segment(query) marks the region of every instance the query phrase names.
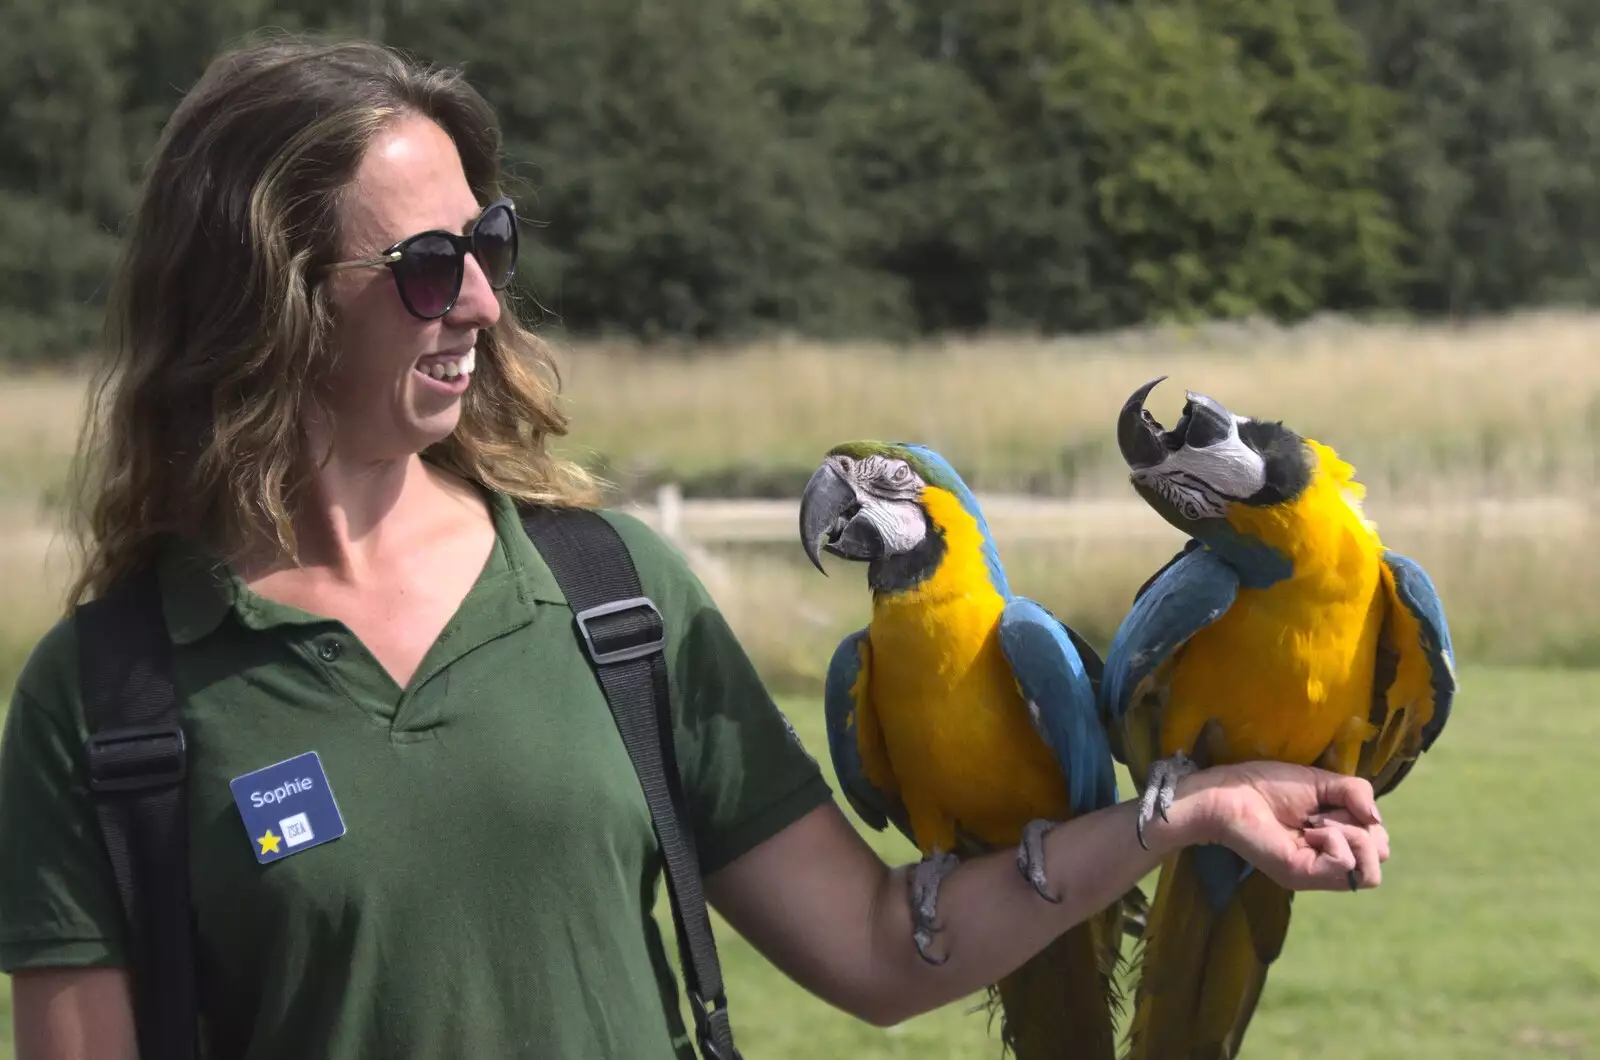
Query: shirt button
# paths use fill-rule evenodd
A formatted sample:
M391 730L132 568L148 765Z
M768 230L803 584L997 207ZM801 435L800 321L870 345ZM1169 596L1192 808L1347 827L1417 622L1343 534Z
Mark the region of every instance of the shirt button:
M339 642L335 640L328 640L321 643L319 650L319 655L322 660L330 663L338 659L342 652Z

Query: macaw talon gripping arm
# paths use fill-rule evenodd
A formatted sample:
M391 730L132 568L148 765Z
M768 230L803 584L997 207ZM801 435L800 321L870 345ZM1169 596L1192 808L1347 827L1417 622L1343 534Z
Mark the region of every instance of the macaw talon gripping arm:
M1043 838L1057 823L1046 819L1037 819L1029 822L1024 828L1017 853L1017 864L1022 874L1040 896L1053 904L1060 904L1062 897L1049 889L1044 865Z
M1196 772L1198 768L1196 762L1179 750L1170 758L1157 760L1152 763L1148 782L1141 798L1140 810L1136 820L1136 832L1141 848L1149 850L1144 838L1144 829L1153 819L1155 814L1159 813L1163 821L1169 820L1168 814L1175 796L1175 786L1180 779Z
M920 957L931 965L942 965L949 957L933 957L928 951L934 934L941 930L936 923L937 894L942 880L958 867L960 861L955 855L936 850L920 862L910 876L909 883L914 929L913 939Z

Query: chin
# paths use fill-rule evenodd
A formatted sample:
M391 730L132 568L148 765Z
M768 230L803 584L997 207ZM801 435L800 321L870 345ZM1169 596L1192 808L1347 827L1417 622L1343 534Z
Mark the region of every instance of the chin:
M460 411L458 405L445 413L441 413L421 418L409 424L409 433L414 440L413 452L419 452L445 441L455 432L460 420Z
M466 391L464 387L459 393L447 395L429 391L420 387L413 387L406 397L406 407L401 410L401 421L411 435L428 438L428 445L447 437L456 429L462 414L462 405Z

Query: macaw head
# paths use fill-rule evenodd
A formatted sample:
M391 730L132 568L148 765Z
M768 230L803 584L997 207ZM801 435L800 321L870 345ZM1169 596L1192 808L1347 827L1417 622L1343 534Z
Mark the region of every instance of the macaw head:
M1180 418L1169 431L1144 407L1145 400L1164 375L1138 388L1123 406L1117 425L1118 446L1131 471L1132 486L1151 507L1181 531L1211 546L1236 565L1281 568L1292 551L1286 538L1294 532L1293 521L1263 516L1294 505L1311 486L1318 471L1318 447L1281 423L1238 416L1208 396L1189 391Z
M973 495L953 467L935 451L915 444L852 440L832 447L808 482L800 502L799 529L805 553L823 573L822 553L869 564L868 581L876 591L896 591L917 586L938 570L950 551L952 535L969 541L988 564L988 575L1003 592L1005 583L986 523Z

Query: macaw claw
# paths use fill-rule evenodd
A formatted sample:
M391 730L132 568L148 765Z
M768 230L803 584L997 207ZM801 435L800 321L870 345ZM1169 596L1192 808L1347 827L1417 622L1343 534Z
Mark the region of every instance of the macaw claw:
M1157 760L1152 764L1148 782L1141 799L1136 825L1136 833L1141 847L1146 850L1150 849L1144 838L1144 829L1154 818L1155 814L1159 813L1163 821L1169 820L1168 813L1173 802L1176 783L1184 777L1195 773L1198 769L1197 764L1181 751L1169 758Z
M1037 819L1030 822L1024 827L1017 854L1018 867L1024 877L1041 897L1053 904L1059 904L1062 900L1059 894L1052 893L1048 887L1042 843L1044 835L1055 826L1056 822L1043 819Z
M937 894L941 883L960 863L956 855L936 850L921 861L912 873L909 881L914 928L913 939L920 957L931 965L942 965L949 957L933 957L928 951L934 935L941 930L936 921Z

